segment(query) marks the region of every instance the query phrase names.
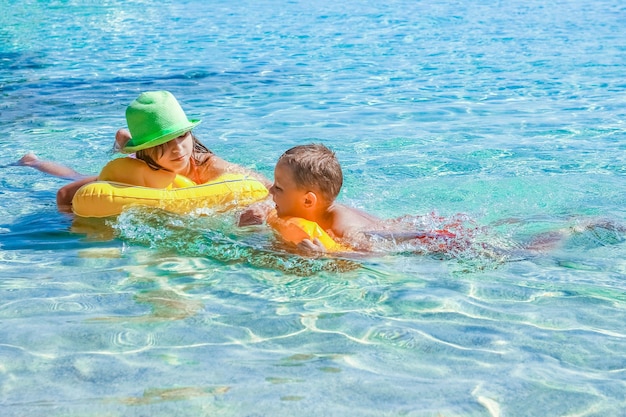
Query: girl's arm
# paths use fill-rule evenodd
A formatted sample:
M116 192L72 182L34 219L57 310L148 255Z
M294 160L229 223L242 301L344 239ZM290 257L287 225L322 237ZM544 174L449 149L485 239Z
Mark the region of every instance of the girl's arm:
M85 176L66 166L54 162L41 160L33 153L27 153L15 164L19 166L26 166L34 168L40 171L60 178L73 180L77 180L85 178Z
M86 177L76 181L64 186L58 190L57 195L57 202L58 210L62 212L71 212L72 204L72 200L75 194L79 188L86 184L96 181L99 178L96 176L92 176L90 177Z
M271 187L272 182L267 179L263 175L241 166L227 161L215 155L211 155L208 162L198 167L200 183L208 182L225 173L238 173L248 175L260 181L267 188Z

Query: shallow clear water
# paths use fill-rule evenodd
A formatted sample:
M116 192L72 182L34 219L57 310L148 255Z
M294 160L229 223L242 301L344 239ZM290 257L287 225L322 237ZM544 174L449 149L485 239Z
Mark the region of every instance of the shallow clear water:
M619 1L493 2L435 1L321 2L107 1L1 2L0 6L0 181L0 406L6 416L226 415L371 416L621 416L626 405L626 249L620 225L626 224L624 175L626 8ZM168 89L179 98L188 115L204 120L195 133L218 154L271 176L274 162L285 149L299 143L324 142L338 153L347 180L340 200L388 219L410 214L405 221L430 222L433 212L447 220L465 218L467 246L442 253L414 245L381 243L373 257L307 259L284 252L265 228L237 229L234 212L201 218L134 209L111 221L81 221L55 211L55 191L67 182L12 163L28 150L86 173L96 173L108 159L115 129L125 126L124 107L143 90ZM559 246L540 252L523 252L524 244L563 230L567 236Z

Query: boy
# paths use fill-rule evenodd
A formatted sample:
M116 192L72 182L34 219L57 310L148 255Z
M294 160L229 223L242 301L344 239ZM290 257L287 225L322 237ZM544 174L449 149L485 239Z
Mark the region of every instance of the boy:
M335 200L339 193L343 183L343 176L341 167L334 153L323 144L308 144L294 147L285 152L278 160L274 172L274 182L269 191L272 196L276 211L277 217L299 217L316 223L332 237L345 238L356 233L376 229L379 219L360 210L336 203ZM243 212L238 223L242 226L260 223L267 218L271 208L258 206ZM318 241L306 240L299 245L300 248L325 252L324 246Z

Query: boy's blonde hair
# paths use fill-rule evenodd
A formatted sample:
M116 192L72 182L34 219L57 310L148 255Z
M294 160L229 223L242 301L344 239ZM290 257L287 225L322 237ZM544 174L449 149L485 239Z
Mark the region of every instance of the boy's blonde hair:
M277 164L280 163L289 167L293 175L294 180L298 187L303 188L311 188L321 193L328 202L333 202L340 192L343 182L343 176L341 167L333 151L321 144L310 144L296 146L286 151L278 160Z

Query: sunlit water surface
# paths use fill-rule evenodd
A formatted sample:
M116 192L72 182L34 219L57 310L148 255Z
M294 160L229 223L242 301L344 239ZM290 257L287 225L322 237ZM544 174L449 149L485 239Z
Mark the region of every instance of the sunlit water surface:
M101 1L4 1L0 5L0 182L0 408L5 416L622 416L626 407L626 362L625 131L626 8L619 0L494 2L444 1L331 2ZM168 89L178 97L189 116L203 119L196 135L220 156L272 176L274 162L283 151L296 144L322 141L337 152L346 178L341 201L412 227L431 229L457 222L457 238L447 246L376 241L373 255L311 258L289 253L265 227L236 228L236 213L183 216L136 208L112 220L86 221L56 212L55 193L67 181L11 164L28 151L91 174L108 162L114 132L125 125L124 108L143 90Z

